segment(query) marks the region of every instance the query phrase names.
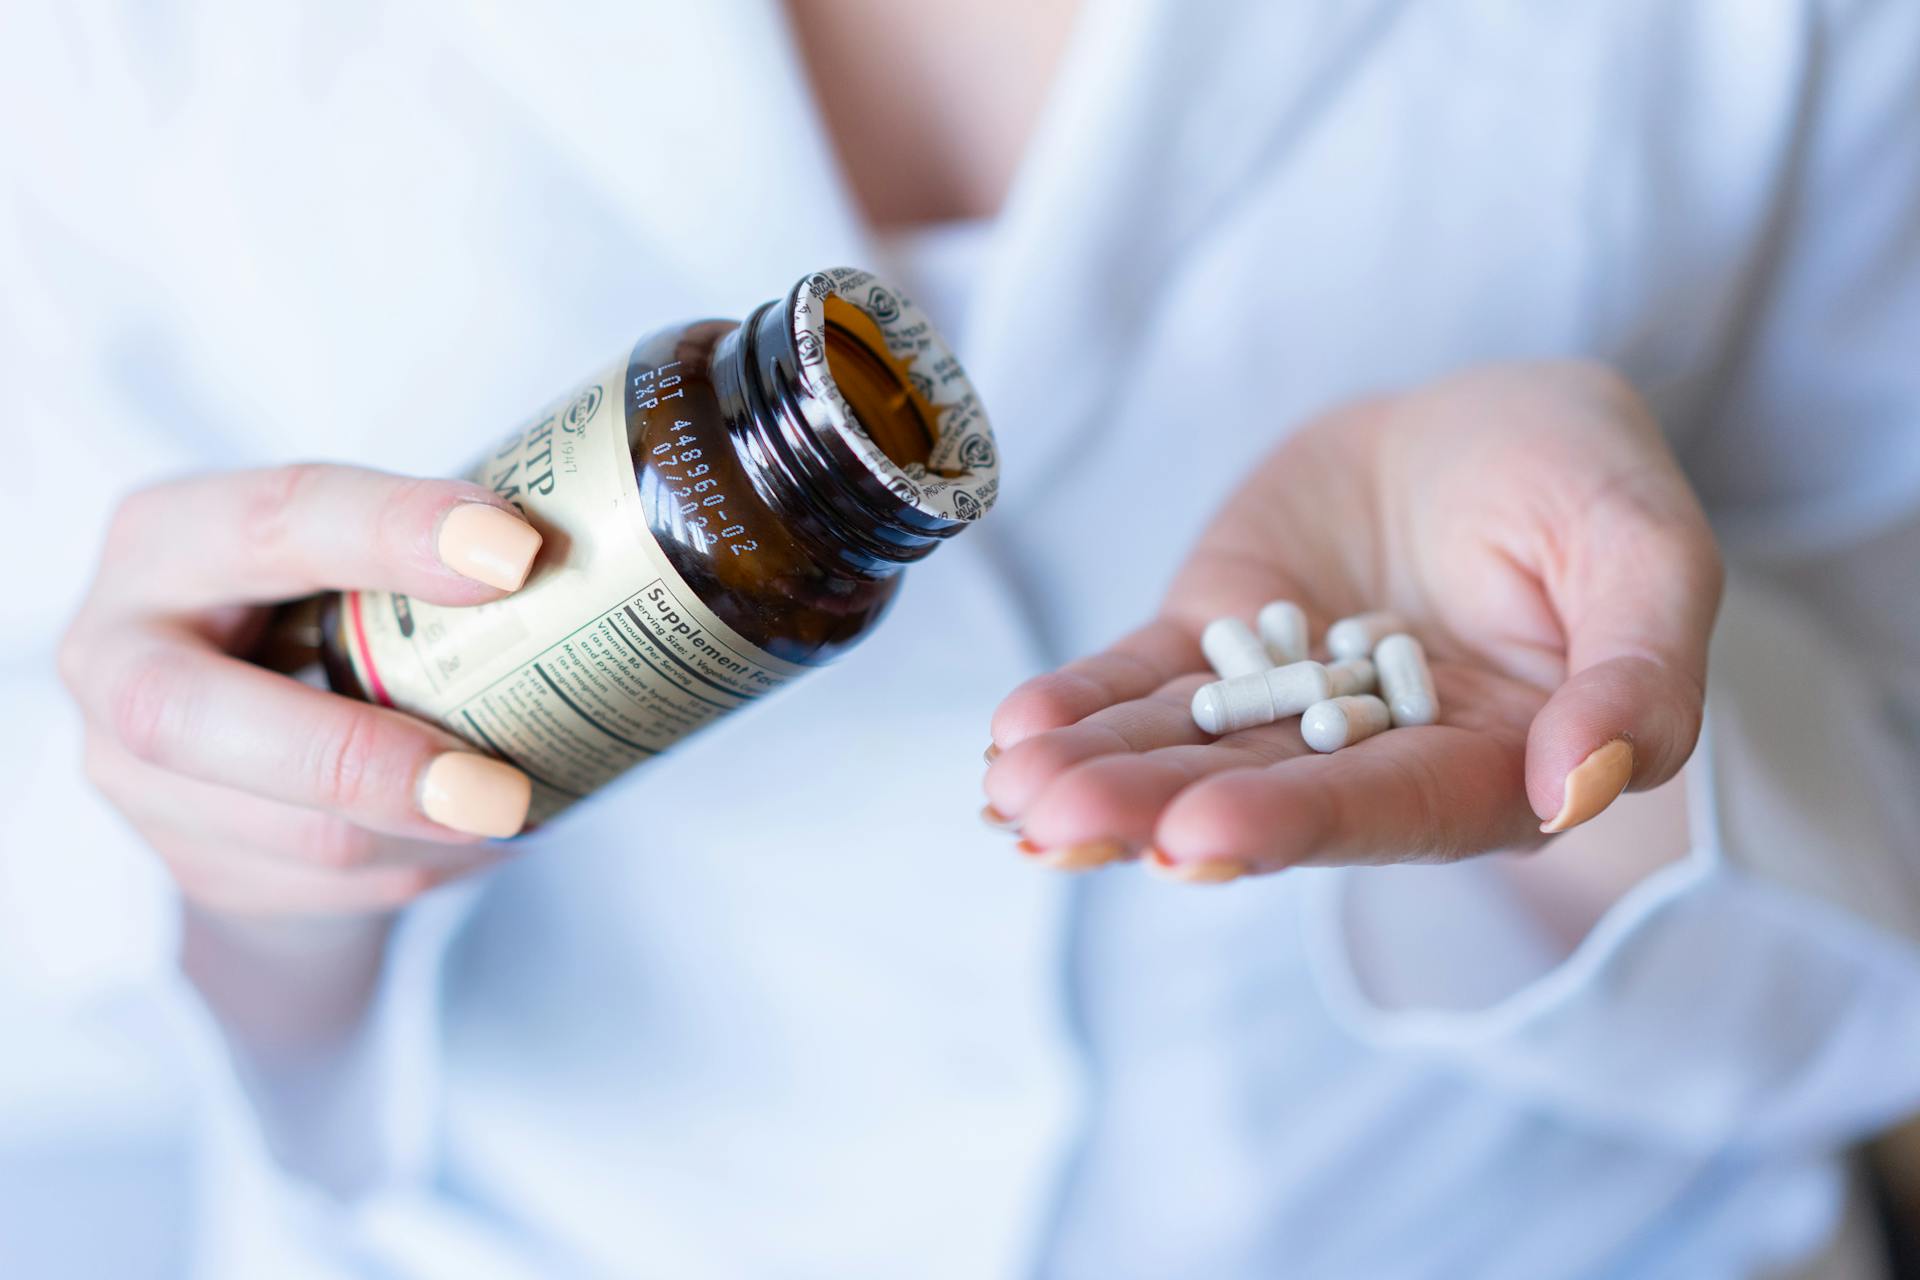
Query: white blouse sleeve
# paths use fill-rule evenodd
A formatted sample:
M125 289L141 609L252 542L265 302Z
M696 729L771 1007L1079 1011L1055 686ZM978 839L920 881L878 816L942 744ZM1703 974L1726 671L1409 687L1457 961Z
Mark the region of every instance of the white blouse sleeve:
M1920 5L1869 1L1830 7L1805 69L1804 126L1790 140L1763 269L1710 417L1680 450L1719 530L1733 573L1712 652L1706 736L1690 770L1693 852L1627 891L1568 956L1542 933L1490 864L1325 873L1309 898L1317 967L1330 1005L1356 1035L1377 1043L1440 1054L1543 1102L1663 1140L1693 1144L1839 1142L1920 1105L1920 638Z

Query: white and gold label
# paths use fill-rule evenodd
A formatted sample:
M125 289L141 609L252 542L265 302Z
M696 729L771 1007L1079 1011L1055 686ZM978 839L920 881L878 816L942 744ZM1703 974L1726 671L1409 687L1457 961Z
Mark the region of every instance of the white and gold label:
M542 821L720 716L763 696L809 668L778 659L744 640L711 613L675 571L648 528L626 439L628 405L670 409L679 380L672 366L649 368L623 361L517 434L481 463L469 477L516 504L545 537L540 559L522 590L496 603L466 608L441 607L385 592L347 593L343 601L346 647L364 689L377 701L431 720L523 769L535 783L530 821Z

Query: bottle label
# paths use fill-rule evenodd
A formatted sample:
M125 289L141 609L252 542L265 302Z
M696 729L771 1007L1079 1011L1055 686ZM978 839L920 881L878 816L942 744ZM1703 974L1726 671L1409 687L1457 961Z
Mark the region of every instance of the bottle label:
M627 404L667 399L679 379L671 372L624 361L544 413L485 459L469 476L519 507L546 538L540 559L520 592L492 604L453 609L386 592L349 592L342 597L346 648L362 686L376 701L442 724L454 733L521 768L534 781L530 821L544 820L718 717L754 701L809 669L757 649L720 621L678 575L648 528L628 446Z

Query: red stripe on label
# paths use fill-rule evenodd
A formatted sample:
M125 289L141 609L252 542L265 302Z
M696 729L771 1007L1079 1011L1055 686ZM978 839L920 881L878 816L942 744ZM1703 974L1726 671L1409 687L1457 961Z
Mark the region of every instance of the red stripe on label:
M379 704L389 707L393 705L378 674L370 649L364 624L362 609L362 596L360 592L349 592L347 596L353 634L361 664L370 687L369 691Z

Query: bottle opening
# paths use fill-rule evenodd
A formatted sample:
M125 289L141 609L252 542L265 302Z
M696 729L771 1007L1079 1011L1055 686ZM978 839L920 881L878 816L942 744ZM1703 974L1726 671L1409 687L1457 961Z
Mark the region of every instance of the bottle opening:
M912 385L905 362L894 362L888 355L884 335L869 315L835 295L824 301L827 372L842 393L856 422L897 467L927 466L934 446L938 412Z
M821 434L852 455L873 481L911 514L909 523L922 530L947 529L981 518L998 495L998 457L991 426L961 365L921 310L904 294L865 271L841 268L808 275L789 294L785 318L803 394L801 411Z

